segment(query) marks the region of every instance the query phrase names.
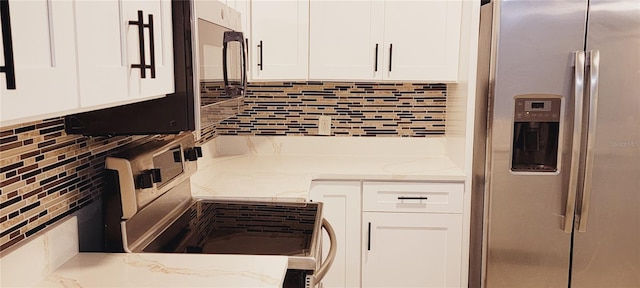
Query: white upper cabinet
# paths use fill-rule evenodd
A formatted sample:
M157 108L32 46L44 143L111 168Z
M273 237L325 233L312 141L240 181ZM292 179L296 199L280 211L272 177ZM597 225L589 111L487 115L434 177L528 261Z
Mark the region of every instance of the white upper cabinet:
M309 0L252 0L251 5L251 36L249 40L251 55L251 75L253 80L294 80L307 79L308 69L309 6Z
M125 23L121 18L121 5L116 1L78 1L76 5L75 14L77 25L77 37L80 87L81 99L81 106L97 106L129 99L128 82L128 75L129 71L127 55L124 40Z
M364 0L366 1L310 1L310 63L309 78L316 80L341 80L345 79L356 80L382 79L383 66L380 62L383 45L383 24L381 20L384 16L384 2L378 1Z
M8 19L2 14L2 28L10 28L11 33L2 34L2 48L13 48L5 54L4 49L0 49L0 65L5 72L0 74L0 120L3 125L14 122L18 119L36 120L33 116L40 115L44 118L57 112L76 108L78 104L78 85L76 65L76 50L73 44L75 39L74 31L73 2L65 1L29 0L31 1L2 1L1 5L9 5ZM15 75L15 89L8 87L8 79ZM16 72L10 73L10 68L5 66L13 66ZM12 57L14 66L9 62Z
M457 81L462 5L461 0L431 0L429 1L385 1L384 31L385 43L384 56L385 70L383 79L392 80L408 80Z
M311 1L310 16L310 33L309 78L313 80L389 80L422 81L457 81L462 6L460 0L398 1L362 0L360 1Z
M123 19L126 25L126 37L129 66L129 90L132 98L142 98L173 93L175 89L174 83L173 50L171 0L142 0L138 1L126 0L123 2ZM144 63L147 68L136 68L130 65L140 65ZM144 25L142 31L144 37L140 38L140 24ZM139 19L140 10L143 16ZM143 76L141 70L146 70ZM153 25L150 25L152 19Z
M239 29L244 33L245 38L248 38L250 29L250 0L236 0L234 4L236 4L234 6L230 6L238 12L240 13L240 25Z
M123 0L119 1L57 0L31 0L27 1L3 1L2 5L9 5L12 52L7 55L2 51L0 66L4 66L8 56L14 56L16 89L7 89L5 73L0 75L1 90L1 120L3 126L40 119L130 103L174 93L173 49L171 0ZM7 35L3 35L3 48L9 43ZM140 67L143 58L145 67ZM141 22L138 16L141 11ZM3 16L3 26L6 21Z

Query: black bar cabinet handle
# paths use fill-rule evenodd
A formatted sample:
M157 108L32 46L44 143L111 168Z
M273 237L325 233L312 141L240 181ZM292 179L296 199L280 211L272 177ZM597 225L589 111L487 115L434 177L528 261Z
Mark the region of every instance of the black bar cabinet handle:
M5 66L0 66L0 72L5 73L6 81L6 85L8 90L16 90L15 71L11 29L11 25L9 8L9 4L8 0L0 0L0 15L2 27L3 43L4 58Z
M145 66L145 69L150 67L151 71L151 78L156 78L156 69L155 52L154 31L154 27L153 16L151 13L149 16L149 23L145 25L144 26L149 29L150 55L150 66Z
M374 72L377 72L378 70L378 48L379 44L376 44L375 47L375 57Z
M371 249L371 222L368 222L368 228L367 245L367 250L370 251Z
M137 14L137 21L129 21L129 25L133 25L138 26L139 46L140 64L132 64L130 68L139 68L140 72L141 78L146 78L146 66L147 68L146 62L144 38L144 28L143 11L138 9Z
M388 69L390 73L392 70L392 52L393 44L390 44L389 53L389 69Z
M428 197L410 197L400 196L396 198L399 200L428 200Z
M259 50L259 63L257 65L262 72L263 68L263 44L261 39L258 46Z

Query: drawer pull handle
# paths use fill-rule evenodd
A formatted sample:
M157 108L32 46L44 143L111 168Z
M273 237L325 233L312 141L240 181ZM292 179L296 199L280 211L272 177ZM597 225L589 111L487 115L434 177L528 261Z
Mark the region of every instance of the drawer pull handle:
M399 200L428 200L428 197L408 197L400 196L396 198Z

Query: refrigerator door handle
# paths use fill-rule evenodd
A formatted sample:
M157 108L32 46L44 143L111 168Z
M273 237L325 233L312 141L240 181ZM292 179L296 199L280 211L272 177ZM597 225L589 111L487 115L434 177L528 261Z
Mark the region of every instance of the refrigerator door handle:
M599 63L600 61L599 50L590 50L587 54L588 59L587 64L589 68L589 105L588 126L584 178L582 190L582 198L580 206L578 221L578 232L586 232L586 228L589 212L590 198L592 182L592 178L594 165L593 165L595 153L594 152L596 128L599 79Z
M569 187L567 195L566 209L565 210L563 231L566 233L571 233L573 229L573 222L576 205L576 196L578 188L578 183L579 169L581 145L583 120L584 90L584 85L585 55L584 51L576 51L574 54L574 97L575 101L574 110L573 137L572 141L571 160L569 183Z

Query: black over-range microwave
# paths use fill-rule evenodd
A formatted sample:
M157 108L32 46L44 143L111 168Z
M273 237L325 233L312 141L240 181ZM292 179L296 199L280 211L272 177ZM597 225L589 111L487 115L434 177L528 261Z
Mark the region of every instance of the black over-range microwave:
M68 134L80 134L89 136L175 134L185 131L193 131L198 128L200 97L195 86L200 85L198 77L205 75L198 63L194 63L194 55L196 51L194 42L203 43L207 45L211 43L222 44L222 55L215 56L223 73L213 73L223 76L220 80L222 93L229 97L243 95L246 87L246 42L241 32L217 29L212 33L206 33L206 28L199 31L198 35L192 35L194 25L192 12L195 5L191 1L177 0L172 0L172 14L175 92L164 97L136 103L65 116L65 129ZM214 56L209 55L207 61L211 62ZM236 50L227 53L229 47ZM193 41L194 37L198 37L198 41ZM232 54L241 56L228 57ZM202 58L202 50L198 59Z

